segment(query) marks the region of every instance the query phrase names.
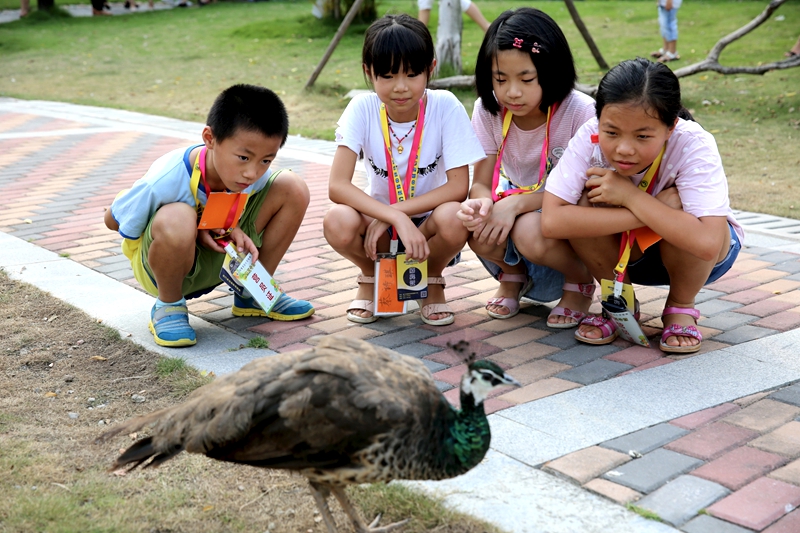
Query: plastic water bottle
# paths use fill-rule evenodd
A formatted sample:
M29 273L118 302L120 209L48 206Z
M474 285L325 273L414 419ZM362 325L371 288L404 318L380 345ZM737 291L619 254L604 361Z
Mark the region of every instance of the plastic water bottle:
M605 168L611 168L606 162L599 145L599 134L591 134L591 141L593 149L590 161L590 167Z

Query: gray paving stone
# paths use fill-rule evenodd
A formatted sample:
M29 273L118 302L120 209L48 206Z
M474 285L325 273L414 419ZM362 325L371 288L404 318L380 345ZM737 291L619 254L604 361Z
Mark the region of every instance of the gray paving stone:
M723 312L730 311L737 308L742 307L742 304L718 299L711 299L695 306L701 313L701 315L709 317Z
M127 271L131 274L126 277L132 277L132 270L129 262L120 262L107 264L96 267L93 269L99 272L110 275L113 272L117 272L123 270Z
M797 383L788 387L784 388L769 395L768 398L797 406L800 406L800 383Z
M383 333L391 333L408 328L412 325L402 317L390 317L392 318L381 317L376 322L364 325L364 327Z
M774 251L773 249L764 247L756 246L749 246L745 245L747 246L743 246L743 250L744 250L748 253L761 256L761 255L765 255L773 253Z
M397 347L396 351L403 354L418 358L424 357L433 353L440 352L442 348L427 344L416 342Z
M538 340L537 342L563 349L570 348L579 345L578 341L574 337L575 328L572 329L564 330L554 334L549 335ZM542 321L538 321L532 324L533 327L538 327L537 323ZM558 331L551 328L546 328L551 331Z
M116 280L120 281L128 279L133 278L133 273L130 267L124 269L118 270L112 272L104 273L108 276Z
M777 270L792 273L790 274L800 273L800 260L796 260L794 261L790 261L778 264L770 268L774 270Z
M723 312L712 317L700 320L699 324L706 327L723 330L727 331L737 327L759 319L759 317L754 316L741 313L729 312Z
M435 384L437 388L440 392L445 392L454 388L454 386L448 383L441 381L435 380Z
M665 483L699 466L704 461L685 455L660 448L647 454L640 458L625 464L601 476L610 481L629 487L642 493L649 494Z
M786 277L782 279L785 279L795 281L800 281L800 272Z
M417 342L421 340L436 336L436 332L414 328L412 328L368 339L368 342L381 346L393 349L408 344Z
M422 363L430 370L432 374L448 368L447 365L442 364L437 362L426 359L421 359Z
M608 345L595 346L582 343L579 343L575 346L556 353L548 357L548 359L575 367L586 364L593 361L620 350L621 348L610 344Z
M775 334L777 332L771 329L747 325L743 325L714 337L715 341L731 344L738 344Z
M693 519L684 525L681 530L686 533L752 533L752 530L744 528L708 515L703 514Z
M800 257L796 254L786 252L778 251L774 251L771 253L765 254L757 258L762 261L766 261L778 264L789 261L797 261Z
M632 368L632 366L617 362L604 359L599 359L575 368L558 373L555 377L586 385L606 380Z
M720 297L725 295L726 293L709 289L702 289L695 298L695 303L697 304Z
M621 452L626 454L630 451L635 451L642 454L646 454L688 433L687 430L666 423L662 423L629 434L624 436L601 443L600 446Z
M95 260L103 264L107 264L107 265L119 263L130 263L130 261L125 255L119 254L121 255L110 256L98 258Z
M663 520L678 527L695 517L700 510L728 495L730 491L719 484L697 477L689 475L682 475L637 502L637 506L656 513Z
M234 299L233 294L209 300L207 302L224 307L232 307Z

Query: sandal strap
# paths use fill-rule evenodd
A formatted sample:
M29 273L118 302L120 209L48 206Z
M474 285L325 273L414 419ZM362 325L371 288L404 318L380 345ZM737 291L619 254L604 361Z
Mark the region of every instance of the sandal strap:
M596 327L600 329L603 335L601 339L609 338L616 330L616 325L612 320L596 315L588 315L580 321L579 325L585 324L587 325Z
M445 276L429 276L427 281L429 285L433 284L435 285L439 285L446 286Z
M596 285L592 282L587 284L581 283L576 284L574 283L566 283L562 286L562 290L571 292L575 292L579 293L588 298L592 298L596 289Z
M358 274L357 279L357 283L360 284L362 283L367 284L373 283L374 285L375 280L374 276L366 276L362 274Z
M662 317L666 315L673 314L681 314L688 315L694 318L695 322L699 319L701 314L700 311L694 308L688 308L676 307L673 306L669 307L665 307L662 313Z
M355 310L361 310L370 312L374 313L374 300L353 300L350 305L346 311L347 312Z
M702 334L694 325L686 326L682 326L678 324L672 324L672 325L664 329L662 335L662 343L666 343L666 341L669 337L678 336L690 336L695 338L702 343Z
M421 314L427 318L428 317L433 314L447 313L454 314L454 312L450 306L446 303L438 303L436 304L430 304L423 306L421 310Z
M561 316L575 319L578 324L587 314L579 311L574 311L568 308L560 306L557 306L549 313L548 318L551 316Z
M527 274L508 274L504 272L501 272L498 277L498 281L503 282L503 281L510 282L514 282L521 283L525 284L529 279Z

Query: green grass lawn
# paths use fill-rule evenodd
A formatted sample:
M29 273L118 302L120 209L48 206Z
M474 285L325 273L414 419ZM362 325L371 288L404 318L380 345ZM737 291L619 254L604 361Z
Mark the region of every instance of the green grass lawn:
M29 20L0 25L0 95L21 98L56 100L119 108L201 121L217 93L234 82L259 83L279 91L289 108L293 134L332 140L336 121L347 102L343 97L352 88L366 88L359 61L365 25L352 25L310 93L301 90L328 44L337 26L313 19L310 0L245 3L220 3L204 8L139 13L119 17ZM684 103L717 138L730 180L732 202L738 208L800 218L800 196L794 175L800 159L797 143L800 136L800 68L755 76L724 76L706 73L682 79ZM661 45L654 1L611 1L587 0L576 5L609 64L648 53ZM690 1L681 8L679 16L681 61L670 64L676 68L701 60L718 39L748 22L765 7L766 1ZM723 65L755 64L781 58L800 33L800 0L790 0L768 22L747 37L729 46L722 55ZM547 1L534 4L556 18L573 47L581 82L595 85L602 75L561 1ZM462 50L466 73L472 72L482 33L469 19L465 19ZM506 8L531 4L514 1L479 0L478 4L490 21ZM414 0L380 0L379 12L417 12ZM470 91L456 91L470 112L475 97ZM0 6L18 8L17 1L0 0Z

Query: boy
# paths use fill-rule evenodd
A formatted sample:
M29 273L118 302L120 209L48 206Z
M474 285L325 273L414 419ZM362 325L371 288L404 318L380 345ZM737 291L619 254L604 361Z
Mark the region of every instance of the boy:
M299 228L309 202L309 190L300 177L288 170L271 171L269 167L288 136L288 115L279 97L269 89L250 85L235 85L222 92L214 102L202 133L203 144L173 151L158 159L130 190L120 193L106 212L104 220L107 227L124 236L123 251L130 260L136 279L145 290L158 298L151 312L149 327L157 344L171 347L190 346L196 343L195 333L189 324L186 300L209 292L220 283L219 273L226 253L215 239L225 236L241 251L250 253L273 275ZM268 316L251 298L235 296L232 311L235 316L265 316L277 320L299 320L315 313L311 304L282 294ZM226 191L242 194L240 200L246 203L238 221L234 220L237 201L226 218L226 227L199 230L198 225L202 211L224 195Z

